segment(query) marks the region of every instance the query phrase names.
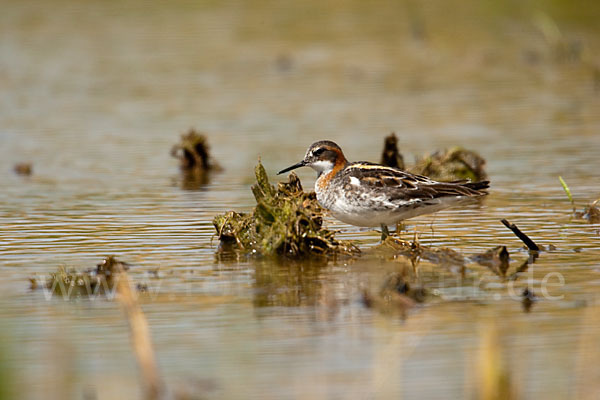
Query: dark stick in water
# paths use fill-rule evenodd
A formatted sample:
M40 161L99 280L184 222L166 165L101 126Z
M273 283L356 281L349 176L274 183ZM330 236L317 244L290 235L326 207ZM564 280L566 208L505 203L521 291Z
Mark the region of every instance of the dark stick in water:
M540 249L536 243L534 242L525 234L514 224L511 223L505 219L502 219L501 222L508 228L526 245L529 250L534 251L539 251Z

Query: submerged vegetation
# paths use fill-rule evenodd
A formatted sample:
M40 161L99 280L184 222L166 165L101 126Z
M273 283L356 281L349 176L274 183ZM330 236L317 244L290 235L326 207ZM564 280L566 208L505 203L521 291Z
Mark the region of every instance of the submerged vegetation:
M265 256L280 255L299 257L342 254L349 255L357 254L359 250L352 243L335 239L335 232L323 227L323 209L318 205L315 193L305 193L297 176L292 171L287 182L280 182L276 190L269 182L265 169L259 161L255 169L256 183L251 188L257 204L252 213L241 213L230 211L215 217L213 223L222 246Z
M60 266L58 271L52 274L46 279L44 287L50 290L52 294L58 295L66 299L85 297L93 297L97 295L101 295L112 296L118 281L117 277L119 273L128 269L129 265L126 263L118 260L113 256L108 256L94 269L82 272L78 272L74 270L68 270ZM34 279L30 279L33 289L39 287Z

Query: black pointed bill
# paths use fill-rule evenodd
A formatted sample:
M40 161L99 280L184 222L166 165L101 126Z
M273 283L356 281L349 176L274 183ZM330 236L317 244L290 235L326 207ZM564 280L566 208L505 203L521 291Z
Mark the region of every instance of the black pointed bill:
M300 161L300 162L282 170L278 172L278 175L304 166L306 165L305 161Z

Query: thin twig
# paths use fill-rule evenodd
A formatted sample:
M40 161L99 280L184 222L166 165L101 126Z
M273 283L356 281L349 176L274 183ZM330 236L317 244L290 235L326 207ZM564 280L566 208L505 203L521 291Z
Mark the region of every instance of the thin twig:
M540 249L538 245L534 242L525 234L514 224L511 223L505 219L502 219L501 222L508 228L526 245L529 250L534 251L539 251Z

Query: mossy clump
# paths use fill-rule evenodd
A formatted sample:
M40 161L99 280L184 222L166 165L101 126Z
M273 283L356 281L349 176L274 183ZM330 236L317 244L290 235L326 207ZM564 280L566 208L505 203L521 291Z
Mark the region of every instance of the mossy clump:
M280 182L276 190L269 182L265 169L259 161L255 169L256 183L251 188L257 204L251 214L232 211L216 216L213 221L221 245L264 256L281 255L296 257L342 254L352 255L360 252L351 242L335 240L335 232L323 228L323 209L318 205L315 193L304 193L299 179L292 171L287 182Z
M459 147L454 147L448 150L434 152L417 159L414 166L406 168L402 154L398 151L398 140L394 132L385 138L381 161L382 165L405 170L414 174L423 175L438 181L447 181L470 180L475 182L487 179L487 175L485 171L485 160L478 153Z
M390 135L385 138L384 144L384 148L381 159L381 164L387 166L404 170L405 166L404 161L402 154L398 151L398 141L395 133L391 133Z
M172 156L179 159L181 171L202 171L204 172L221 170L221 167L214 160L210 154L208 142L205 135L199 132L194 129L190 129L189 131L181 136L180 142L172 147L171 152Z
M54 294L61 296L66 299L72 298L91 297L98 295L108 295L114 293L117 277L120 272L129 268L128 264L118 260L113 256L108 256L94 269L82 272L78 272L74 270L67 270L63 267L59 267L59 269L56 273L52 273L46 281L45 287L50 290Z
M487 175L485 171L485 160L478 153L459 147L454 147L447 150L435 152L418 159L413 167L408 170L415 174L424 175L438 181L450 181L463 180L467 179L475 182L487 179Z

